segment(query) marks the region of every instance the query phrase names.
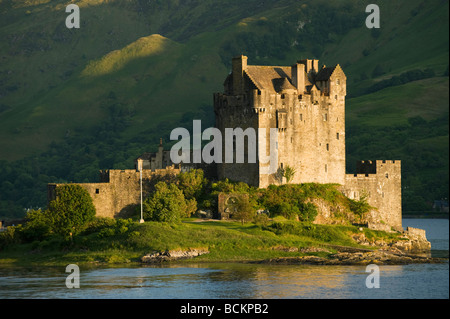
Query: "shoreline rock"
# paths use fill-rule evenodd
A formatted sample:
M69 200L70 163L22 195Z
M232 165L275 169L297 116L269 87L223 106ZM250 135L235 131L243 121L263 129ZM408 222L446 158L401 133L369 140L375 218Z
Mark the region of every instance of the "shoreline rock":
M425 230L410 227L406 227L408 228L400 233L399 239L393 241L391 240L386 241L382 239L377 240L373 241L368 239L363 233L356 233L352 235L352 239L357 243L364 246L378 248L379 250L386 251L397 254L420 254L429 255L431 251L431 243L427 240Z
M293 265L297 264L316 265L367 265L371 264L384 265L400 265L420 263L443 263L449 260L445 258L423 257L425 256L414 255L398 254L386 251L360 251L358 252L340 252L331 255L327 258L315 256L286 257L282 257L265 260L258 262L265 264L280 264Z
M159 251L155 251L146 255L140 258L142 263L160 263L164 262L197 257L198 256L209 253L208 249L192 249L182 250L167 250L163 252Z

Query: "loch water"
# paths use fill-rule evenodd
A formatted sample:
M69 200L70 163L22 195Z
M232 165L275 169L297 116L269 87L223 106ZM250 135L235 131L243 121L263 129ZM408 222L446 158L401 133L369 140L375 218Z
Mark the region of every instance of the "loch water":
M39 298L64 299L289 299L449 299L449 263L438 264L380 265L379 288L368 288L365 283L369 274L364 266L269 265L237 263L212 263L132 267L80 268L80 288L70 289L66 287L67 272L59 267L36 267L30 268L0 267L0 299L35 299ZM427 239L432 243L432 257L448 257L449 245L449 219L403 219L403 227L415 227L425 229L427 233Z

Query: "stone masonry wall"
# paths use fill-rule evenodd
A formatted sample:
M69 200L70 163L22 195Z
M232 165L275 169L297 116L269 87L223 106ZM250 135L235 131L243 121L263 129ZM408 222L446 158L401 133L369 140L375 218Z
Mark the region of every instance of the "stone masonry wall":
M364 173L356 174L347 174L345 183L342 188L344 194L349 198L359 200L363 194L368 196L368 203L377 209L372 211L368 217L368 222L383 222L397 229L402 230L401 188L401 161L386 161L378 160L361 166L359 163L358 167L363 167L368 168L372 164L371 172L375 171L375 174Z
M85 188L92 198L96 211L96 216L100 217L119 218L125 218L135 213L137 207L140 203L140 172L135 170L110 170L101 172L101 183L81 183L75 184ZM155 178L162 178L179 174L180 170L173 167L165 169L149 170L143 170L143 198L145 199L149 194L151 182ZM63 184L48 184L48 200L55 199L55 188Z

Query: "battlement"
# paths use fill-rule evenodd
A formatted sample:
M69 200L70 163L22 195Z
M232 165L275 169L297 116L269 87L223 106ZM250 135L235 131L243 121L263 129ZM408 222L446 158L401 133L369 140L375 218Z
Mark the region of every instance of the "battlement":
M140 177L140 172L135 169L126 169L122 170L114 169L109 170L100 170L100 183L108 183L115 179L126 178L132 178ZM173 165L167 167L163 169L157 169L153 170L149 169L142 169L143 178L149 178L157 175L178 174L182 171L179 165Z
M379 172L387 170L396 170L400 169L401 165L401 161L399 160L365 160L361 161L356 162L356 174L376 174Z
M359 173L360 174L356 173L354 173L356 174L346 174L346 178L372 178L376 177L376 174L362 173L363 174Z

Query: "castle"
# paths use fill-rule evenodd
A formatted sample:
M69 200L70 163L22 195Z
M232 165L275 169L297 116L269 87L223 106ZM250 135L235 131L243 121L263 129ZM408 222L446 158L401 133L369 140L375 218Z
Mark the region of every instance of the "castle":
M345 141L345 111L346 77L340 65L319 68L319 60L301 60L291 66L256 66L247 64L247 57L241 56L232 59L232 71L225 80L223 93L214 93L214 109L217 127L224 134L225 128L255 128L266 128L267 135L272 127L278 131L276 144L279 168L291 167L295 173L290 183L333 183L341 185L341 191L350 198L356 199L366 195L369 204L377 208L372 214L371 219L397 229L402 229L401 194L401 163L397 160L360 161L357 165L357 172L353 174L346 174ZM136 168L132 170L112 170L101 172L101 183L79 184L88 190L93 198L99 216L112 217L123 216L139 203L140 197L139 181L141 176L138 167L143 167L143 179L148 180L155 176L177 174L182 170L182 165L175 167L170 160L169 151L164 151L161 140L158 153L145 153L136 160ZM216 177L245 182L253 186L264 188L272 184L280 184L287 182L273 173L266 173L265 166L270 165L259 162L229 163L216 163ZM57 184L48 184L48 200L55 198ZM266 142L266 153L270 153L270 145ZM224 144L221 154L225 154Z
M296 171L291 183L340 183L342 192L351 199L359 199L363 195L368 196L368 202L379 210L373 213L372 220L385 223L395 228L402 228L401 195L401 162L397 160L360 161L357 165L356 174L346 174L345 137L345 112L346 76L339 64L332 67L323 66L319 69L319 61L307 59L299 61L291 66L260 66L248 65L246 56L240 56L232 59L232 71L224 81L224 92L214 94L214 110L216 118L216 126L224 135L224 129L228 127L255 128L266 128L267 135L270 128L277 128L278 134L277 148L279 168L291 167ZM265 164L257 163L217 163L218 179L226 178L243 182L259 187L282 183L276 174L263 174ZM270 152L268 143L266 143L266 153Z

